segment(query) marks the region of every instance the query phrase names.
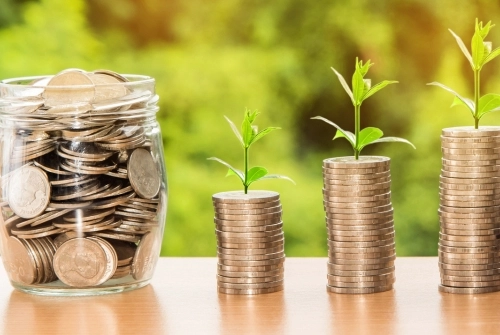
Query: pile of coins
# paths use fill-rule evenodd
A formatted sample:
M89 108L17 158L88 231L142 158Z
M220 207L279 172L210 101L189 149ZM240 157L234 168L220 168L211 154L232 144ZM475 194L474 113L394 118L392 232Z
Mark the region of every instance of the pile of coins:
M284 289L284 235L282 229L282 209L278 193L267 191L250 191L246 194L237 191L218 193L213 196L215 230L217 240L218 268L217 281L218 291L227 294L258 294L276 292Z
M335 293L357 294L383 292L392 289L395 278L395 271L394 262L396 257L395 246L395 236L390 187L391 183L390 170L390 161L388 157L362 156L357 160L353 157L342 157L323 160L323 178L324 186L323 191L328 239L328 259L327 291Z
M466 294L496 292L500 290L500 259L498 255L500 243L500 195L499 188L500 127L481 127L475 130L469 127L443 128L441 139L442 147L442 167L440 179L440 205L439 210L440 224L439 247L439 264L441 279L440 291L450 293Z
M72 287L92 287L114 282L107 281L123 278L123 282L146 279L151 276L159 252L162 230L159 222L165 215L160 162L149 127L144 121L157 107L148 108L149 103L154 105L156 96L142 87L139 92L126 85L128 80L118 74L103 70L90 73L79 70L68 70L52 77L44 77L33 82L33 88L27 85L26 94L36 94L19 97L20 101L3 100L1 106L3 126L2 147L4 151L1 182L2 196L1 208L4 222L1 229L4 263L11 279L15 282L24 285L51 283L56 280Z

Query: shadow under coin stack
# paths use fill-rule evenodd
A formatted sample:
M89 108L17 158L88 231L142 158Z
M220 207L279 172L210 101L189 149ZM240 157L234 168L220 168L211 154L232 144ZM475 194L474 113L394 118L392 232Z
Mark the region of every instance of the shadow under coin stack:
M329 256L327 281L327 291L335 293L357 294L383 292L391 289L395 281L394 264L396 256L395 250L393 212L390 188L390 159L386 157L362 156L357 160L353 157L343 157L327 159L323 161L324 203L328 236Z
M217 284L219 293L234 294L258 294L275 292L283 290L284 268L285 255L284 250L284 235L282 229L282 210L278 193L267 191L250 191L246 194L237 191L213 194L213 202L215 213L215 231L217 238L218 266Z
M440 179L440 207L439 264L441 279L440 291L449 293L468 294L494 292L500 290L500 260L498 256L500 226L499 222L499 208L498 177L500 153L500 127L481 127L475 130L470 127L443 128L441 139L442 147L442 167Z

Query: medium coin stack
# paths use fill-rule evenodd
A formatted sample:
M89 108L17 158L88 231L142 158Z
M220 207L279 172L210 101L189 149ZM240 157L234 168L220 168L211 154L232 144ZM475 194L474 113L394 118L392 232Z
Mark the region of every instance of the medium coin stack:
M278 193L269 191L248 191L248 195L242 192L235 191L218 193L213 196L215 231L217 239L218 269L217 279L218 291L227 294L258 294L276 292L284 289L284 235L282 229L282 210Z
M4 262L12 280L24 285L49 283L58 279L68 286L79 287L99 286L111 279L130 277L124 281L142 280L150 276L159 252L160 231L158 218L163 209L160 194L162 179L147 126L142 123L149 113L148 104L155 102L155 94L143 87L137 92L125 85L128 80L120 75L106 70L87 72L79 70L66 70L57 75L37 80L25 91L37 93L36 97L20 97L31 102L26 110L18 108L20 104L13 103L10 117L8 107L4 107L6 115L1 116L17 125L12 130L2 132L3 150L12 152L8 159L4 154L1 183L2 195L1 207L4 221L1 231L6 242Z
M394 236L395 236L391 195L390 159L386 157L370 156L362 156L357 160L353 157L342 157L323 160L323 178L324 186L323 191L329 249L328 254L327 291L335 293L357 294L383 292L392 289L395 278L395 272L394 262L396 257Z
M441 278L440 291L450 293L466 294L496 292L500 290L500 258L498 254L500 243L500 194L497 190L499 185L500 127L482 127L475 129L469 127L443 128L441 139L442 147L442 168L440 178L440 206L438 211L440 219L439 252L439 265Z

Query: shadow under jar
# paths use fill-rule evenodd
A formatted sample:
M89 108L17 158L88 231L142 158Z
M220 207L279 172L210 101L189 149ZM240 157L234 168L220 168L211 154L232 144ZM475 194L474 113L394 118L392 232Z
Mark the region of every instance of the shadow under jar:
M164 228L167 204L167 186L161 132L155 115L158 110L154 78L138 75L121 75L104 69L90 72L71 68L53 76L31 77L4 80L0 82L1 172L1 196L0 237L3 263L13 286L25 292L49 295L90 295L112 293L143 287L149 283L159 256Z

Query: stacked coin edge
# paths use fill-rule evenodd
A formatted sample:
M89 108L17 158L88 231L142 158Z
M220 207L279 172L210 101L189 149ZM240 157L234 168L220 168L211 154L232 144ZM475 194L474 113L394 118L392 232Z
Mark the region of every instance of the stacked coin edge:
M226 294L252 295L256 294L271 293L283 290L284 286L284 240L281 203L278 193L269 191L250 191L246 194L238 191L213 194L213 198L215 231L217 242L218 263L217 268L217 282L218 292Z
M326 222L328 237L327 291L332 293L355 294L375 293L391 290L395 281L395 271L394 262L396 257L394 237L395 233L394 227L390 188L390 159L386 157L374 156L362 156L357 160L353 157L330 158L323 161L323 184L324 207L326 214Z

